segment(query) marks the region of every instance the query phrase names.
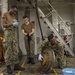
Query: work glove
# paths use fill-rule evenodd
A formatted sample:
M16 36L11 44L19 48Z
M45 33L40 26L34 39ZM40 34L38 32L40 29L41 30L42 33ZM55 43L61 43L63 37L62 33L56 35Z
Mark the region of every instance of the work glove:
M38 56L38 60L41 61L42 61L43 56L40 54Z
M16 20L14 23L13 21L13 26L18 27L18 22Z

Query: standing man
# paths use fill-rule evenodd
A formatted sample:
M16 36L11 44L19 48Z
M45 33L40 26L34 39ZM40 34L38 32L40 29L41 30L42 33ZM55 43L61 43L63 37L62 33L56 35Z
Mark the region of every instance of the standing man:
M23 23L21 27L22 31L23 35L24 33L25 46L27 54L27 63L35 64L34 59L34 53L35 45L34 32L34 23L30 23L28 17L27 16L23 16L24 23Z
M59 41L55 38L53 34L52 34L48 36L48 41L47 39L43 41L43 42L39 49L41 51L43 51L43 49L49 46L55 53L56 58L59 64L58 67L60 68L64 68L66 65L66 60L64 58L64 45ZM41 62L43 57L40 53L38 58Z
M15 16L17 12L17 7L16 6L12 6L9 11L4 13L2 17L3 21L4 35L4 41L5 39L4 47L6 51L5 52L5 60L7 68L7 72L8 74L12 74L13 72L10 65L11 65L11 57L13 57L13 62L15 65L14 66L14 70L24 70L24 68L22 68L19 64L19 60L18 56L19 50L18 46L17 33L18 22L17 21L15 18Z

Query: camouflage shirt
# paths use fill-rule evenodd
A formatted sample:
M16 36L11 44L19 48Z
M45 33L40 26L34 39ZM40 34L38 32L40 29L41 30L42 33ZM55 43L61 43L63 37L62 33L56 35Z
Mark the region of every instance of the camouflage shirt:
M49 39L44 39L46 40L42 41L42 43L39 48L38 51L39 49L38 53L40 54L42 51L44 49L49 46L51 46L51 45L48 40Z
M56 40L56 44L52 45L51 44L48 40L49 39L45 39L42 43L40 47L39 48L39 53L41 53L41 51L47 47L49 47L55 52L59 54L60 54L61 51L63 54L64 50L64 45L58 40Z

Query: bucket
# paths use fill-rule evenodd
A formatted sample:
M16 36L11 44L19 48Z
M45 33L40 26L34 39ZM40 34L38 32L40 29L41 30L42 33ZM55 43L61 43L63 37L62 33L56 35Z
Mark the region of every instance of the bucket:
M75 69L73 68L65 68L62 70L63 74L64 75L75 75Z

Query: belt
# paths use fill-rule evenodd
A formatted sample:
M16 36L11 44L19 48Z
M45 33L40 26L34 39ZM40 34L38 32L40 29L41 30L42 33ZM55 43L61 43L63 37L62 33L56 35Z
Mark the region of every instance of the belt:
M12 30L17 28L15 27L11 27L13 28L5 28L5 30Z

